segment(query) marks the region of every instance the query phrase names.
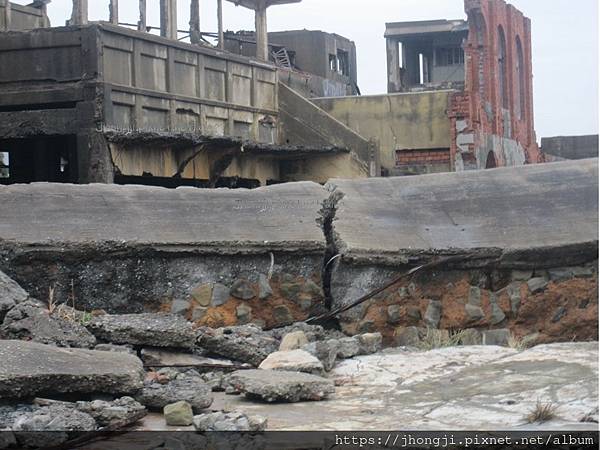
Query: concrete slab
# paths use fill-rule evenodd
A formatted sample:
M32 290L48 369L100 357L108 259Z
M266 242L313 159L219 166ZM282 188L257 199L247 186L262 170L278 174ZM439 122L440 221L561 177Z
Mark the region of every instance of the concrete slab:
M591 245L591 252L597 251L598 231L598 159L576 161L479 171L392 178L380 178L361 180L331 180L328 187L345 194L338 206L334 227L338 241L338 246L345 259L372 261L404 262L410 257L437 254L473 253L477 249L499 257L514 253L530 252L581 245Z
M327 194L317 183L303 182L246 190L180 188L175 190L153 187L106 185L76 185L41 183L22 185L0 186L0 239L39 245L104 242L116 242L134 244L154 244L164 246L191 246L227 250L277 249L322 249L325 245L325 239L316 221L321 204Z

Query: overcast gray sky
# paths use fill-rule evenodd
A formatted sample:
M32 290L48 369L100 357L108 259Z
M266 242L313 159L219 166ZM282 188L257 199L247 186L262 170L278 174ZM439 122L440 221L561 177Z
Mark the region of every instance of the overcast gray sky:
M598 0L509 0L532 19L535 117L538 140L544 136L598 133ZM357 46L359 85L364 94L384 93L386 89L386 64L384 32L386 22L417 20L465 18L463 0L328 0L303 0L303 3L272 7L269 11L269 30L276 31L291 29L318 29L339 34L354 40ZM253 12L225 1L224 16L225 28L231 30L254 29ZM53 25L62 25L70 14L72 0L53 0L49 7L49 14ZM205 31L216 31L216 0L201 0L202 26ZM136 23L138 0L120 0L120 21ZM108 16L108 0L90 0L90 20L106 20ZM187 29L189 20L189 0L179 0L179 29ZM158 26L159 22L158 8L159 0L148 0L148 24ZM31 0L16 0L16 3L27 4Z

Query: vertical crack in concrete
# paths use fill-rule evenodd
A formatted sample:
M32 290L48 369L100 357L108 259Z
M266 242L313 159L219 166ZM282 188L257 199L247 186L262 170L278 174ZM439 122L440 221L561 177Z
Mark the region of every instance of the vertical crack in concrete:
M324 234L327 244L322 267L322 285L325 297L325 307L330 311L333 304L333 300L331 292L331 281L335 258L339 257L341 251L337 236L333 224L336 217L338 204L343 199L344 195L333 183L328 183L324 186L330 193L329 197L324 200L317 220Z

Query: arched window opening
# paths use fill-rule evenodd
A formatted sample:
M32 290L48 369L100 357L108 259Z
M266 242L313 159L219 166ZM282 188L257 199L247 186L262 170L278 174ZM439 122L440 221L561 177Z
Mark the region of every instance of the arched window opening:
M488 154L485 168L488 169L495 168L497 167L497 163L495 155L493 151L490 151Z
M522 120L526 107L525 78L525 74L523 50L521 40L517 35L516 41L517 57L516 67L517 81L518 79L517 88L517 97L516 101L517 109L517 116L519 120Z
M503 108L508 109L509 107L508 91L507 78L507 60L506 43L505 34L503 29L500 25L498 28L498 50L499 48L498 57L499 81L499 89Z

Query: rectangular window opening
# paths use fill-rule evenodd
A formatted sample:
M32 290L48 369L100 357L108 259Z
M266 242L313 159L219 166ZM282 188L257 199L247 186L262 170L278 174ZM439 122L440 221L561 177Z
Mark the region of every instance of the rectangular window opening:
M5 179L11 178L10 177L10 157L9 152L5 151L0 151L0 178Z

